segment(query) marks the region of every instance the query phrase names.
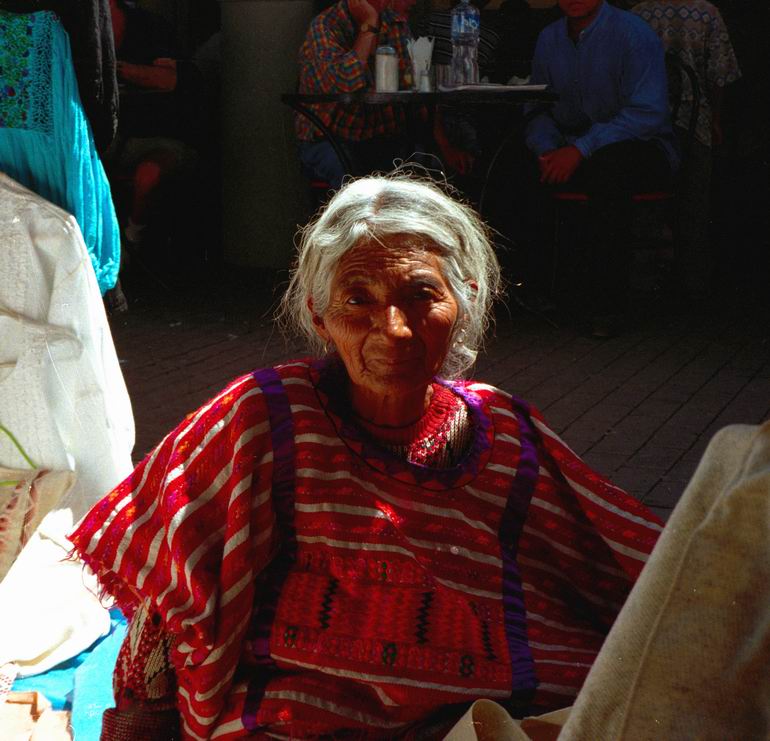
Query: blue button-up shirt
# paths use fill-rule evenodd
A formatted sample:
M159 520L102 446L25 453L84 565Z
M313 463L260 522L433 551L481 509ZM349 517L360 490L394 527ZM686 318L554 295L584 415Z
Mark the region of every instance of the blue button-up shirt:
M575 43L569 37L566 17L549 25L540 34L534 54L531 83L550 85L560 96L558 102L529 122L526 135L527 146L538 155L569 144L575 145L586 159L603 146L626 140L654 140L664 149L673 169L678 165L678 156L670 122L667 81L663 46L654 31L640 18L603 2L595 20L581 32Z

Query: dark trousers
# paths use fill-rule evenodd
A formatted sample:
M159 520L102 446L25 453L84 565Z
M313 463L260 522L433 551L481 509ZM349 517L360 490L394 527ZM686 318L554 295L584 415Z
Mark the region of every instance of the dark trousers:
M664 151L653 142L648 141L628 140L603 147L582 162L567 184L559 186L545 186L543 194L552 201L555 190L586 193L589 201L580 208L578 229L586 256L588 272L587 285L589 306L595 314L621 313L626 310L628 301L631 257L630 236L633 211L632 194L671 188L671 169Z

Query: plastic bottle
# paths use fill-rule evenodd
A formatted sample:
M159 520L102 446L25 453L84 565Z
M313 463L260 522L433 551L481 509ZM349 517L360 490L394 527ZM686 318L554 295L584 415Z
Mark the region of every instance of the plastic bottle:
M452 49L451 80L453 85L475 84L479 82L478 53L480 26L480 11L467 0L460 0L451 13L452 24L451 29Z

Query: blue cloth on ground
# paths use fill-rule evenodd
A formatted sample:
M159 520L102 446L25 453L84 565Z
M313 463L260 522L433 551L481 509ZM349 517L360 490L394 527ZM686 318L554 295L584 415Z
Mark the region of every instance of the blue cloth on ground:
M114 706L112 677L119 650L127 630L127 620L117 608L110 612L111 622L110 632L91 646L88 650L42 674L16 680L12 691L39 691L51 702L54 709L72 711L71 723L75 741L97 741L100 735L102 714L106 708Z

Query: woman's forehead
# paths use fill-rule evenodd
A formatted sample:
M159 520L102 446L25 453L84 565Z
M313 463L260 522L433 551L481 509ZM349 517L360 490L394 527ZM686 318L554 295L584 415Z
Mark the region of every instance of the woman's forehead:
M335 271L335 280L347 279L357 275L377 281L379 274L390 273L407 273L422 269L442 273L437 247L430 240L412 235L397 235L380 240L370 239L359 243L340 258Z

